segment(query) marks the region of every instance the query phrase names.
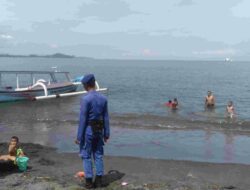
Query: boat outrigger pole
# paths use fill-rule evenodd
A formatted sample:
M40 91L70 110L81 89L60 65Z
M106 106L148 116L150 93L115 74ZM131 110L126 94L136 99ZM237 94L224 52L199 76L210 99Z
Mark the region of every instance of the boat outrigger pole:
M16 76L16 88L19 89L19 77L17 73Z
M25 100L39 100L57 98L61 97L65 97L79 95L88 93L85 90L77 91L78 86L82 86L81 80L82 76L72 80L68 72L61 72L57 71L53 72L49 71L0 71L0 102L14 101ZM2 76L11 74L11 77L14 77L14 79L10 80L10 77L7 77L10 82L16 80L16 84L12 86L12 82L9 86L1 86L6 84ZM96 91L104 92L108 90L107 88L100 88L99 84L96 81ZM46 76L46 79L39 78L41 75ZM29 78L24 78L25 74Z
M88 92L84 90L85 91L79 91L75 92L65 93L50 95L46 95L46 90L48 89L44 89L45 93L45 95L44 96L40 96L34 97L33 101L34 100L39 100L50 99L64 97L74 96L78 95L85 94ZM96 90L100 92L106 92L109 90L106 88L100 88L98 83L96 81L95 85L96 83ZM78 82L75 84L79 84Z

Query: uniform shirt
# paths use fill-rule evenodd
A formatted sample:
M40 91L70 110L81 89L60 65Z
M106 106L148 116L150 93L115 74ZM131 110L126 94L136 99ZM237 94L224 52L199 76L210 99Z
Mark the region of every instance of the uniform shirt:
M104 126L103 134L105 138L109 138L110 133L109 126L109 121L108 108L107 101L106 97L99 93L94 90L87 92L87 95L82 97L81 100L80 118L77 136L77 140L80 141L80 145L84 143L85 134L90 135L92 135L92 131L91 126L88 125L89 121L94 120L103 120Z

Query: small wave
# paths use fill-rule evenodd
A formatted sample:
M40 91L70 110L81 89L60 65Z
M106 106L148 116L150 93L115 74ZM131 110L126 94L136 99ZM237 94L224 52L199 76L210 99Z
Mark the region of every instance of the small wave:
M163 142L153 140L149 142L151 143L151 144L165 148L169 148L169 145L168 144L164 144Z
M158 124L157 126L160 128L173 129L184 129L188 127L184 126L172 125L166 125Z
M129 147L139 147L143 146L142 142L141 144L139 143L136 143L132 144L119 144L113 145L118 148Z
M111 126L123 127L128 128L134 128L157 129L167 129L180 130L199 129L224 131L241 132L250 132L250 122L241 120L226 120L228 119L220 120L210 118L206 120L199 120L191 118L180 117L162 116L146 114L142 115L138 114L111 114Z

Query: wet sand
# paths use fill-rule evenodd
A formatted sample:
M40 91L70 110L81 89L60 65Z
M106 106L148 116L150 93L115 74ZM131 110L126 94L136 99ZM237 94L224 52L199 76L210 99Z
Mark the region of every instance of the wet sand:
M112 189L145 190L149 189L176 190L192 190L209 189L213 190L232 189L248 190L250 186L249 175L250 177L250 165L234 164L216 164L197 162L185 161L165 160L147 159L128 157L113 157L107 156L105 159L105 172L112 170L120 172L115 174L106 175L104 179L109 185L102 189ZM76 153L58 153L56 149L35 144L28 143L21 145L30 159L28 171L24 173L19 173L15 171L9 173L3 172L0 173L0 189L73 189L83 189L83 182L74 177L75 172L83 170L81 160ZM0 154L3 154L7 149L7 143L0 143ZM129 182L126 187L121 186L121 182Z

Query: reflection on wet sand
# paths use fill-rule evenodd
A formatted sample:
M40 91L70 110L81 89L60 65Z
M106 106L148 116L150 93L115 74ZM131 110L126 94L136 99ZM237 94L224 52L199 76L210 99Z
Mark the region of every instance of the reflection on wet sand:
M234 162L235 158L234 157L234 151L235 153L234 146L234 137L235 135L231 133L224 133L223 136L224 141L222 145L223 159L224 162ZM209 130L206 130L205 132L205 136L204 141L205 139L204 155L206 159L212 159L215 155L213 154L217 153L214 151L212 144L213 144L212 140L213 142L212 136L213 138L214 133ZM220 146L220 144L217 145Z
M111 114L112 136L106 148L106 153L110 155L116 155L146 157L155 158L189 160L215 162L226 162L249 163L248 155L250 154L248 147L250 143L250 138L246 135L250 134L249 124L246 122L241 124L237 123L219 123L213 120L193 120L189 118L182 118L177 112L164 117L147 114L141 115L132 113L130 114ZM78 147L73 142L76 134L76 130L78 123L79 105L78 105L79 99L77 98L67 99L67 102L62 99L57 99L53 101L31 102L22 102L0 105L0 114L1 118L0 123L0 139L4 142L8 141L11 136L15 135L19 136L22 142L29 142L52 146L59 148L59 151L68 152L77 151ZM244 144L234 143L243 140ZM209 113L213 119L214 113Z
M212 144L211 142L212 132L210 130L206 130L205 133L205 149L204 147L205 153L205 158L210 159L213 157L213 152L211 144Z
M233 162L234 158L234 135L231 133L226 133L224 136L225 141L224 144L224 158L225 162Z

